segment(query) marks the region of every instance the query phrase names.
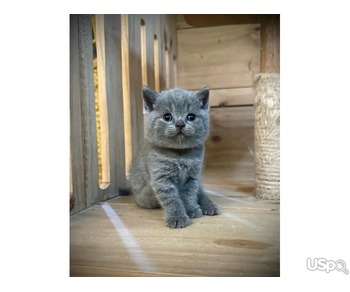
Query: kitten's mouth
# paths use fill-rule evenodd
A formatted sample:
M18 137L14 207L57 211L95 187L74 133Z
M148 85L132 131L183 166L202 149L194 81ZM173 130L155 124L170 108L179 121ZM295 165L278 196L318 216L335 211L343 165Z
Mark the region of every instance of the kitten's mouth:
M185 136L185 135L180 129L178 132L177 130L176 136Z

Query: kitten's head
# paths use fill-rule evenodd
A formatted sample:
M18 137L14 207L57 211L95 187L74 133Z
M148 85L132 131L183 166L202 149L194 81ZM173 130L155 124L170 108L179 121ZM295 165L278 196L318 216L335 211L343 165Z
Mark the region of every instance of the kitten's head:
M160 147L179 149L191 148L203 145L209 133L209 88L204 88L198 92L194 92L182 89L171 89L158 93L152 90L147 87L143 87L143 97L145 104L145 109L147 113L147 122L146 122L148 138L150 142Z

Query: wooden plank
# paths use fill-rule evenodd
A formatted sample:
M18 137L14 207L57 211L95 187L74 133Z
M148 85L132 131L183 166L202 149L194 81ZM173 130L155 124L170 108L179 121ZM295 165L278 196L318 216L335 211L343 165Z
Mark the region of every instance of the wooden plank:
M122 64L122 79L123 101L123 105L124 127L125 149L125 166L127 174L132 159L133 151L132 143L132 139L131 110L130 85L130 64L129 40L129 22L128 15L124 14L121 17L121 42Z
M154 87L155 91L159 92L161 88L160 85L161 74L160 73L160 56L159 41L157 33L155 33L154 36L153 46L154 58Z
M91 15L78 15L79 33L80 75L81 110L82 124L83 151L84 171L84 178L86 202L86 208L94 204L98 201L98 195L99 191L98 182L98 168L97 145L96 115L95 108L94 84L93 69L93 58L92 35L92 22Z
M91 15L80 15L78 16L72 16L71 31L71 100L71 120L72 130L71 134L72 148L72 161L73 191L77 194L75 202L76 205L72 211L73 214L97 202L98 200L98 176L96 126L93 69L92 34Z
M79 55L79 46L78 33L79 35L78 19L78 15L70 15L70 142L71 156L72 178L72 189L73 193L74 207L71 211L72 215L86 208L85 195L84 175L82 135L81 127L82 127L81 115L80 92L80 78Z
M142 17L141 20L141 29L140 33L141 41L141 57L142 83L143 85L147 85L148 81L147 59L147 44L146 27L146 23L144 19L143 18L145 17Z
M159 62L160 86L160 90L164 90L167 89L166 80L166 74L165 53L165 48L168 44L168 38L167 34L166 29L164 26L164 21L163 17L157 17L156 20L158 24L158 34L159 54Z
M280 15L269 15L269 17L266 17L262 23L261 28L261 72L266 73L280 73Z
M74 200L73 187L72 170L72 162L71 145L70 147L69 164L70 164L69 171L69 185L70 201L70 212L73 209L74 205Z
M109 128L108 117L107 100L106 77L106 64L105 41L105 32L104 15L95 15L96 23L95 38L96 44L97 60L98 82L98 99L100 119L100 137L101 147L100 151L101 165L101 181L99 181L99 185L101 189L106 189L110 184L110 166L109 143Z
M178 67L177 62L178 64L177 57L177 52L173 57L173 63L174 79L174 87L177 88L178 86Z
M254 24L260 24L265 17L265 15L257 14L185 14L183 16L185 21L189 26L198 27L222 26L227 25L231 25ZM184 26L181 22L179 23Z
M170 51L168 47L165 47L164 56L164 64L165 82L165 89L169 89L171 88L170 81Z
M254 105L254 99L255 93L253 87L249 87L245 88L239 88L217 89L210 89L210 106L213 107L237 106L248 105Z
M123 225L123 234L114 228L111 220L103 210L102 206L97 205L71 219L71 276L78 276L128 275L143 276L147 274L189 276L279 276L279 212L277 207L276 210L253 208L260 200L251 201L251 194L240 194L241 203L239 208L235 208L236 202L232 200L221 201L220 206L224 213L215 217L205 216L193 220L193 224L183 229L174 230L165 226L161 209L150 210L138 208L131 197L119 197L114 199L109 204L112 213L119 218ZM245 208L244 201L250 204ZM216 196L212 196L213 200L217 202Z
M173 87L174 83L173 68L173 56L176 49L176 40L175 31L176 19L175 15L160 15L155 18L155 29L157 33L158 37L159 49L159 56L160 78L160 90L164 90Z
M170 56L170 62L169 67L170 65L170 87L176 87L177 81L177 64L176 66L177 60L177 54L178 56L177 47L178 47L177 42L176 18L176 16L174 15L167 15L168 31L168 33L170 37L169 50Z
M165 38L166 36L164 32L163 22L160 14L158 16L154 18L154 22L155 26L154 26L156 37L157 35L157 39L156 41L158 45L158 50L159 51L155 50L155 57L158 62L159 72L159 90L156 91L161 91L165 89L166 88L165 73L164 69L165 67L164 58L165 46L166 42ZM156 55L158 55L158 58L156 58Z
M259 25L255 24L252 25L234 25L218 27L198 28L179 30L177 34L178 48L178 58L179 86L184 88L193 89L201 88L207 85L213 89L218 88L253 87L253 79L250 72L259 72L259 57Z
M142 15L141 20L142 25L141 26L141 39L142 73L142 85L145 85L155 90L155 66L154 62L155 58L154 47L154 15ZM143 123L145 126L146 119L146 115L144 111L143 119ZM146 135L146 129L144 126L144 135ZM144 104L142 100L143 108Z
M140 141L144 138L143 127L143 102L141 94L142 90L142 81L141 58L141 15L128 15L129 35L129 65L130 99L131 121L131 131L132 157L137 153L140 146Z
M155 89L155 83L154 62L154 42L155 26L154 15L143 15L142 18L143 18L145 22L146 32L146 52L147 74L147 84L143 84L149 86L150 88Z
M89 266L80 266L72 265L70 268L70 274L75 277L179 277L179 276L183 277L185 275L165 273L143 272L135 270L120 269L112 268L91 267Z
M210 110L210 116L211 122L210 135L206 143L205 159L203 173L203 183L212 186L225 186L229 188L234 185L234 191L241 189L246 189L253 192L255 185L254 143L254 107L238 107L236 108L216 108Z
M177 32L172 28L174 28L176 19L175 20L175 15L160 15L161 29L161 34L162 38L161 40L162 44L163 64L163 73L165 82L163 88L166 89L172 88L174 83L173 68L173 62L174 48L176 45L176 40L174 34Z
M107 190L106 198L110 198L116 196L119 192L119 188L126 188L125 155L124 122L123 102L121 52L121 15L105 15L105 30L106 76L108 111L109 137L109 148L111 184Z

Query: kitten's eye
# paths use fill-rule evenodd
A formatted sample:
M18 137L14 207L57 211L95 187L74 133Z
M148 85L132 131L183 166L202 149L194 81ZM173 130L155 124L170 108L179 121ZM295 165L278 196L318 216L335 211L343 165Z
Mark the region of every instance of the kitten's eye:
M190 121L194 121L196 117L195 115L190 113L189 115L188 113L187 120Z
M163 115L163 119L167 122L170 122L172 119L172 115L169 113L167 113Z

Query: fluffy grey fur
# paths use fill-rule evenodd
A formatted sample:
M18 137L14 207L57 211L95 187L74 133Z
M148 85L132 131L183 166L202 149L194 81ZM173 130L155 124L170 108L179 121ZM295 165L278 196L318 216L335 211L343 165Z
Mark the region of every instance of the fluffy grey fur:
M196 93L191 91L180 89L172 89L158 93L144 86L143 91L143 97L147 114L147 137L139 154L133 161L130 173L130 179L132 191L137 204L144 208L152 208L163 207L166 224L172 228L182 228L191 224L191 218L200 217L204 214L209 215L219 215L219 209L204 193L201 186L201 172L204 154L204 143L209 133L209 90L205 88Z

